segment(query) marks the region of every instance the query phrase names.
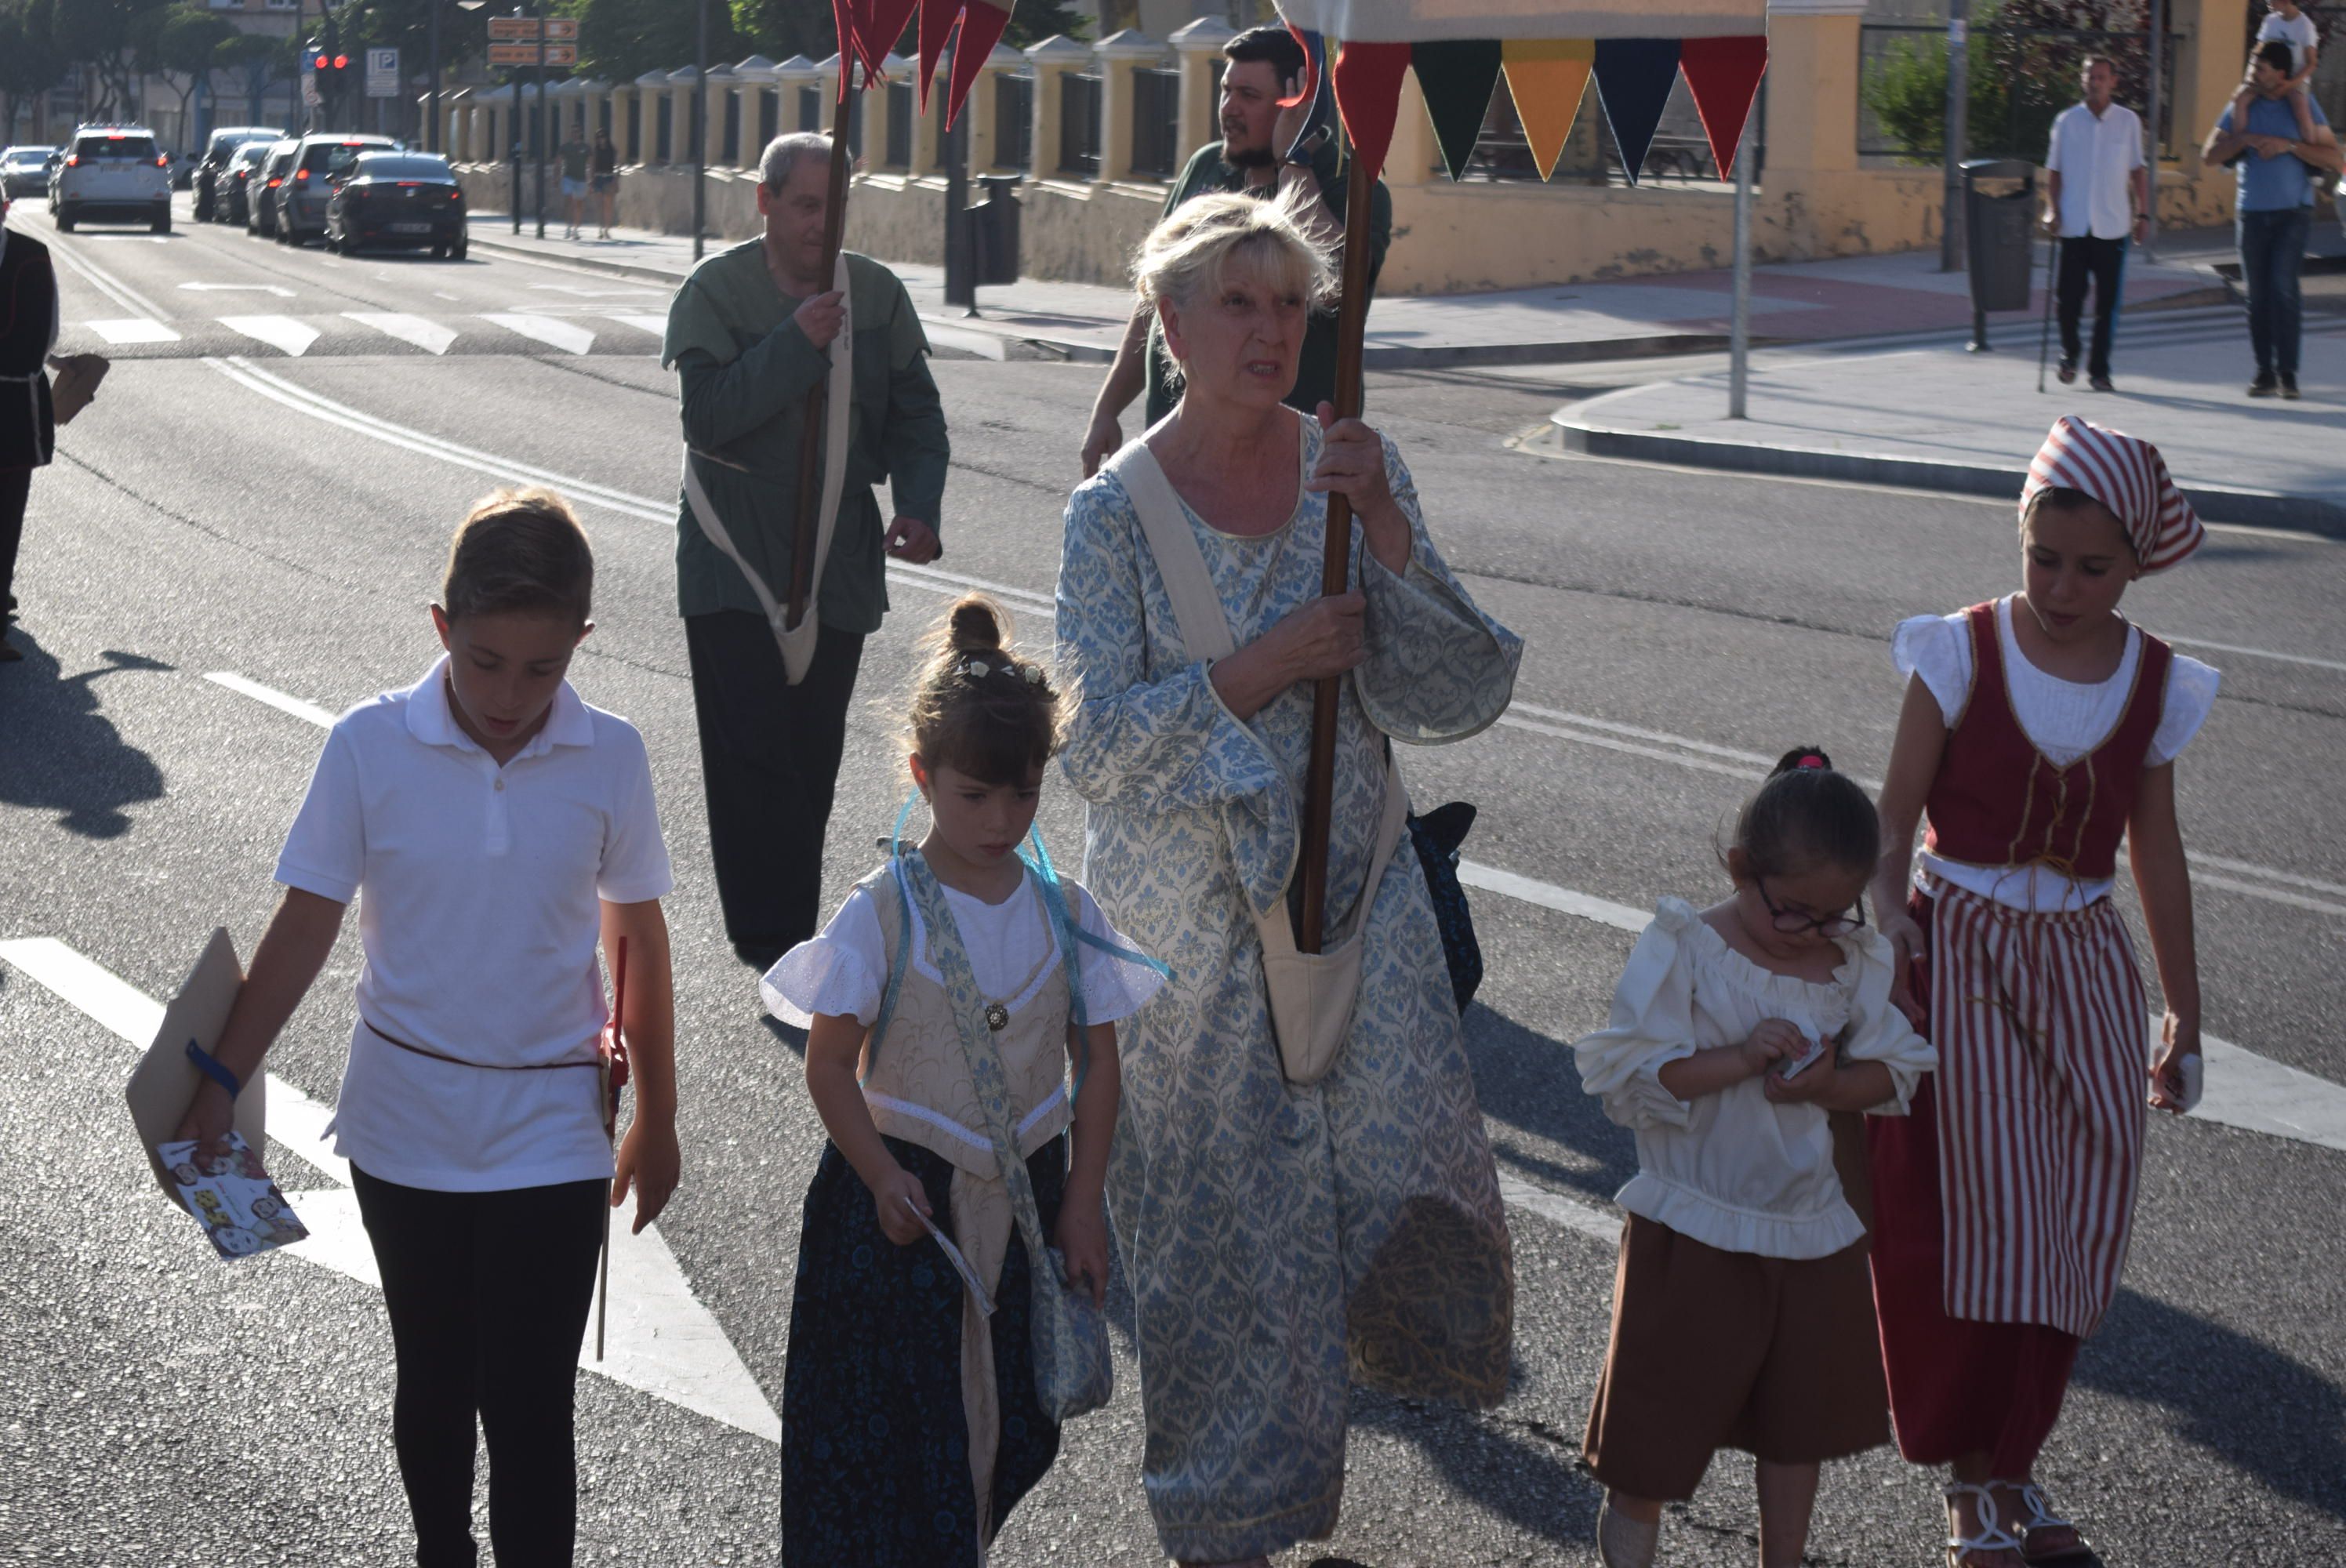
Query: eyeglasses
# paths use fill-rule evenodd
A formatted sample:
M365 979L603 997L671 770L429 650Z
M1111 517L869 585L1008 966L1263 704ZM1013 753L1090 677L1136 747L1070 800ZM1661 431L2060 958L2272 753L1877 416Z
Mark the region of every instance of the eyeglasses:
M1800 934L1813 931L1828 938L1843 937L1866 925L1862 900L1852 906L1851 912L1818 917L1800 911L1780 908L1770 896L1763 878L1755 876L1754 881L1763 903L1770 914L1773 929L1783 934Z

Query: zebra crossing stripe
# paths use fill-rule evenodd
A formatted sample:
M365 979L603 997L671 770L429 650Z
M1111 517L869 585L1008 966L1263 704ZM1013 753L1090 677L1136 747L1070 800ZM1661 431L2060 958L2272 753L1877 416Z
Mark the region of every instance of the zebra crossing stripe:
M111 344L179 341L181 334L160 321L149 318L135 317L86 321L82 325L104 338Z
M319 340L320 333L306 323L292 317L280 315L217 317L219 323L243 335L277 348L289 356L299 357Z
M347 319L437 355L444 355L460 334L454 329L422 317L402 313L347 311L341 313Z
M517 334L576 355L584 355L589 351L596 339L593 332L572 322L554 318L516 313L485 314L481 318Z

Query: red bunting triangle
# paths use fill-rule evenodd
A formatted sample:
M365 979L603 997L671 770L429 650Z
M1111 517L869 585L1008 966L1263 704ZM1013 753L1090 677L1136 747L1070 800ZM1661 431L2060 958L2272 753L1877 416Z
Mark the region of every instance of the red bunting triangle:
M931 89L938 64L961 8L962 0L918 0L918 66L917 95L920 114L926 116Z
M1400 91L1409 66L1412 46L1406 43L1368 43L1345 41L1339 47L1331 74L1339 109L1355 157L1365 159L1372 173L1382 170L1395 127Z
M917 0L858 0L866 12L863 31L867 67L874 75L879 74L883 62L902 38L913 17Z
M983 0L969 0L963 14L955 43L947 97L945 127L950 129L958 117L984 64L988 60L1010 22L1010 11Z
M837 94L839 103L845 104L853 89L853 63L863 57L865 46L862 30L869 0L831 0L840 66Z
M1741 36L1687 38L1680 46L1680 69L1706 130L1720 179L1733 179L1733 162L1768 62L1768 43L1765 35Z

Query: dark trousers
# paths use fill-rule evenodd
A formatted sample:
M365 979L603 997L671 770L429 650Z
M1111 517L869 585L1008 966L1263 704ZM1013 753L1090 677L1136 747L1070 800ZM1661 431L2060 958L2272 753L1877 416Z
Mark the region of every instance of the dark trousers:
M773 634L760 616L726 611L685 617L714 866L728 937L740 957L762 969L818 931L824 840L843 749L847 713L860 664L863 636L821 626L811 666L801 686L790 686Z
M19 549L33 470L24 469L0 469L0 609L14 608L13 575Z
M2119 306L2127 240L2123 238L2112 239L2088 236L2061 238L2056 293L2064 362L2074 365L2081 357L2080 322L2089 280L2095 295L2095 317L2088 375L2106 379L2110 373L2110 351Z
M2259 372L2295 376L2300 361L2301 308L2300 276L2310 224L2311 208L2301 208L2241 212L2236 218L2236 238L2248 299L2250 333Z
M608 1183L597 1180L495 1192L442 1193L388 1183L353 1167L353 1185L381 1273L395 1350L394 1444L416 1531L418 1568L468 1568L478 1560L471 1526L476 1414L490 1454L489 1531L499 1568L566 1568L572 1563L577 1506L573 1418L576 1362L592 1299Z

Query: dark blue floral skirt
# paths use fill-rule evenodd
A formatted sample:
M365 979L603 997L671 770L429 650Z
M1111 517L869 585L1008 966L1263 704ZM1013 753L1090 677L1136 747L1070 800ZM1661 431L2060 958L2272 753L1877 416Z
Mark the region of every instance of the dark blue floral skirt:
M827 1143L806 1200L791 1313L782 1411L781 1562L799 1568L977 1568L977 1521L960 1381L960 1347L965 1286L933 1240L899 1248L880 1230L872 1195L835 1145ZM1054 1461L1060 1431L1037 1407L1031 1358L1029 1265L1024 1242L1014 1227L990 1321L1002 1417L991 1513L994 1530ZM948 1215L952 1166L923 1147L887 1137L890 1154L920 1179L942 1230L954 1235ZM1065 1183L1064 1139L1055 1139L1026 1161L1046 1235L1055 1225Z

